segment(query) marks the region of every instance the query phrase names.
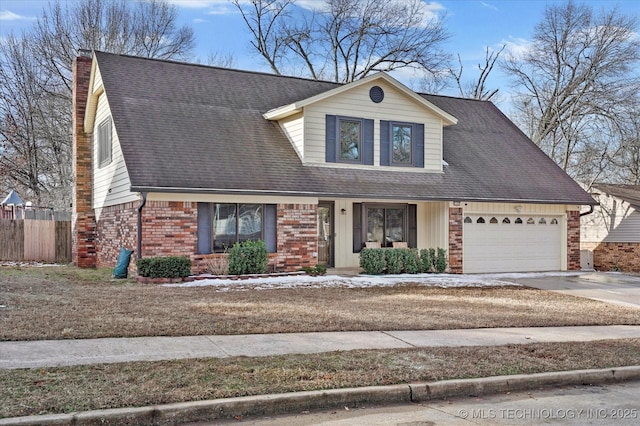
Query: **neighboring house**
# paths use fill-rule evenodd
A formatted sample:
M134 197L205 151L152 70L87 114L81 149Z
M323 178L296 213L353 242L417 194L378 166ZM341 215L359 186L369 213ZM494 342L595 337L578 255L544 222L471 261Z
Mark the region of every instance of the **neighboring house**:
M399 242L415 248L441 247L447 250L451 272L481 272L574 270L580 268L580 207L596 202L568 176L490 102L416 93L383 72L346 85L328 82L94 52L93 57L78 57L74 70L75 231L75 262L81 266L113 266L120 247L134 248L139 256L183 255L192 258L194 273L206 269L206 264L238 240L263 239L268 247L272 270L289 271L321 263L338 268L359 266L359 253L369 240L388 248Z
M591 251L593 255L593 267L597 270L609 271L614 270L619 270L627 272L640 272L640 185L594 184L591 189L591 193L600 204L594 208L593 213L583 218L581 228L581 248L586 251Z

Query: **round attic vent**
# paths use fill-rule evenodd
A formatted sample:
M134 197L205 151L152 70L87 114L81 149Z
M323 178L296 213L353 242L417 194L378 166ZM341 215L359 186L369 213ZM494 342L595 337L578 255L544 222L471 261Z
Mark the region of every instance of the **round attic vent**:
M384 98L384 92L382 88L378 86L374 86L370 88L369 96L370 94L370 99L375 103L381 103Z

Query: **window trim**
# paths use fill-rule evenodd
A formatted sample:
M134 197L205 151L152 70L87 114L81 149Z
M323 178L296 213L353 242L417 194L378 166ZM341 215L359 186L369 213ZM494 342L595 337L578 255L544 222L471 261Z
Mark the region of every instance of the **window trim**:
M206 254L225 253L231 246L224 249L216 248L214 243L215 239L215 229L214 222L216 205L234 205L236 210L235 237L233 244L239 241L239 228L240 222L237 217L240 205L256 205L260 206L262 211L261 222L260 240L264 241L267 246L268 253L276 253L278 248L278 233L277 204L271 203L243 203L221 202L203 202L198 204L198 237L197 250L198 254ZM270 232L268 236L266 232Z
M336 133L335 137L336 161L337 163L354 164L364 164L364 119L362 118L343 116L336 116ZM345 159L341 157L341 152L342 142L340 137L341 135L341 122L357 122L359 126L358 157L358 160Z
M396 120L381 120L379 124L380 126L380 165L387 167L412 168L425 168L425 132L423 123L411 122L407 122ZM393 126L406 126L411 127L411 161L406 163L393 162Z
M414 167L414 156L416 152L417 144L416 137L416 123L412 123L396 121L389 121L389 160L390 166L399 167ZM394 131L393 133L394 126L401 127L410 127L410 154L408 162L398 162L394 161Z
M368 241L367 235L369 227L368 220L368 211L370 208L377 209L381 209L385 210L385 230L386 228L386 209L403 209L403 221L402 230L404 241L409 241L409 204L399 203L363 203L362 206L361 218L362 222L361 236L363 243ZM381 242L381 247L388 247L385 241Z
M102 168L110 164L113 160L113 139L112 120L110 116L109 116L100 123L97 128L97 141L96 145L97 149L97 158L98 168Z

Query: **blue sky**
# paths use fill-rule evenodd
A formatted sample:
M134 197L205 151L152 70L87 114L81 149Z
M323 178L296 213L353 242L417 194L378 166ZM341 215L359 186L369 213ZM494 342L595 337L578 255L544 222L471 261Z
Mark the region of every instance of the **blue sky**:
M486 46L497 50L505 43L509 49L525 49L530 39L534 26L541 18L545 5L552 3L564 3L564 1L544 0L448 0L430 1L426 0L426 10L445 16L445 26L452 33L452 37L445 47L450 53L462 56L466 79L476 77L477 64L483 62ZM206 58L209 53L232 54L234 58L234 67L253 70L268 71L268 66L248 47L249 35L237 10L226 0L169 0L179 7L181 21L192 25L196 34L196 55ZM17 32L29 27L47 4L47 0L0 0L0 38L12 31ZM626 14L640 15L640 2L636 0L585 0L596 10L617 6ZM501 87L501 93L508 92L506 77L495 71L490 82L493 87ZM298 0L303 3L313 4L322 0ZM410 85L400 74L395 77ZM451 90L448 94L457 94Z

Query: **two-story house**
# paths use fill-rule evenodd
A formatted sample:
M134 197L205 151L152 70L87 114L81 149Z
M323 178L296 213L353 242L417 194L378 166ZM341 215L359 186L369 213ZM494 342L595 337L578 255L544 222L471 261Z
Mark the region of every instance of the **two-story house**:
M383 72L346 85L260 73L94 52L92 57L78 57L74 70L74 165L76 173L74 259L79 266L113 266L120 246L135 249L139 256L184 255L194 260L194 272L203 270L209 258L220 256L237 241L260 238L266 242L273 270L286 271L322 263L332 267L358 267L360 251L369 240L388 248L399 242L415 248L446 248L451 272L545 271L578 269L580 261L580 206L595 204L594 200L555 164L490 102L418 94Z

